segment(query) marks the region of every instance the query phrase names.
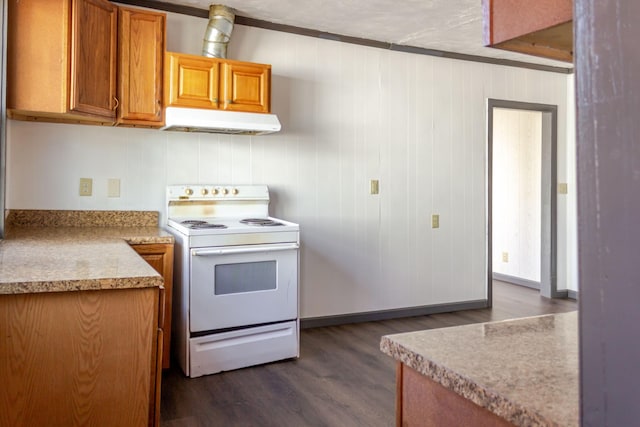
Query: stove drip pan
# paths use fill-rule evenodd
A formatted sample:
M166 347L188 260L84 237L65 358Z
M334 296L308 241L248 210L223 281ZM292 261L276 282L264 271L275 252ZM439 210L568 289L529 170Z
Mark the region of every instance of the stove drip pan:
M283 225L282 223L266 218L246 218L248 219L244 219L240 220L240 223L247 224L247 225L264 226L279 226Z
M180 224L183 225L187 226L196 225L207 224L207 222L203 220L183 220L185 221L181 221Z
M229 228L225 225L221 224L206 223L205 221L205 223L197 224L190 225L189 228L194 229L222 229Z
M180 222L180 224L188 228L193 229L222 229L229 228L225 225L221 224L210 223L204 220L185 220Z

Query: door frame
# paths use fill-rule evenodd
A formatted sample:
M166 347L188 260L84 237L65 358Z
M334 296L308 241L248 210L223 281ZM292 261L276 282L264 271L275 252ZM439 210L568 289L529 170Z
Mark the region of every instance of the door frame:
M7 56L7 38L8 16L8 2L2 1L0 4L0 211L3 215L0 215L0 240L4 238L5 230L5 220L4 220L6 189L6 148L7 144L6 139L7 135L6 100L6 78Z
M492 260L492 198L493 185L492 181L493 167L493 112L495 108L532 111L542 112L541 170L541 258L540 295L549 298L566 298L569 291L558 291L557 286L557 145L557 128L558 118L557 105L542 104L494 99L489 98L487 105L487 189L487 295L489 306L492 306L493 293L492 288L493 275Z

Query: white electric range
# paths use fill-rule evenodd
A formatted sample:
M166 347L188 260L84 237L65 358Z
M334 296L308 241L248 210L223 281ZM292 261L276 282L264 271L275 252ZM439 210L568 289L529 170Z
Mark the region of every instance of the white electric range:
M167 187L167 229L176 238L174 285L174 334L179 364L187 376L195 377L299 356L299 331L298 304L299 228L298 224L268 216L269 191L266 185L199 185L174 185Z

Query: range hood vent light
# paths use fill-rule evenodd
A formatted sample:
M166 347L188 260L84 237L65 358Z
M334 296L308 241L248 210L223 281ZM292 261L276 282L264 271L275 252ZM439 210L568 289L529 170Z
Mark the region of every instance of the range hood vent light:
M168 130L194 132L215 133L242 135L263 135L281 131L281 125L276 115L272 114L240 112L174 107L167 107L165 110L165 126L160 130Z

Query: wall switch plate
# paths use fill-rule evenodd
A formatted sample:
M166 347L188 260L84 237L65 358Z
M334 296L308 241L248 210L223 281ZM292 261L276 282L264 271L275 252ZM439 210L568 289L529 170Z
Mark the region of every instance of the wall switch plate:
M502 261L506 263L509 261L509 256L508 252L502 252Z
M370 194L374 195L375 194L379 194L379 180L371 180L370 183Z
M568 192L568 187L567 183L558 183L558 193L561 194L567 194Z
M92 194L92 179L90 178L80 178L79 191L79 195L82 196L91 196Z
M120 179L114 178L116 179L108 179L107 186L107 196L115 198L120 197Z
M439 228L439 215L437 214L433 214L431 220L431 224L432 228Z

